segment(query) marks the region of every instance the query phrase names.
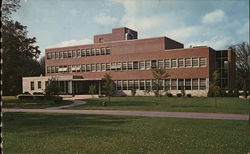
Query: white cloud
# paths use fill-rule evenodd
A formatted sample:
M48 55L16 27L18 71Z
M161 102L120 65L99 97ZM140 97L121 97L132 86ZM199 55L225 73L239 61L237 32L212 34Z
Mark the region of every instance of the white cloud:
M94 18L95 22L99 23L100 24L113 24L118 21L117 20L117 19L113 17L109 16L108 15L104 13L100 13L99 15Z
M199 26L190 26L188 27L183 27L178 29L174 29L167 32L166 31L166 36L171 37L177 40L184 40L189 39L193 37L197 37L195 36L200 35L200 33L202 30L203 29Z
M70 46L79 45L88 44L92 43L92 40L87 38L88 39L77 40L73 40L63 41L51 47L63 47Z
M218 9L214 11L206 14L207 15L203 16L202 21L202 23L217 23L223 21L225 19L225 15L223 11L223 10Z

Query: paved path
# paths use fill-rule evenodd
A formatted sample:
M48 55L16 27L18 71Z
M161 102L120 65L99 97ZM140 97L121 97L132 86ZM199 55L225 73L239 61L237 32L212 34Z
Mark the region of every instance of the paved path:
M56 107L45 108L50 110L57 109L67 108L70 107L79 106L87 103L87 102L79 100L70 100L74 103L67 105Z
M115 110L76 110L56 109L5 109L7 108L3 109L3 112L29 112L48 113L64 113L81 114L85 114L104 115L117 115L136 116L155 117L166 117L183 118L202 119L219 119L238 120L248 120L249 116L245 114L230 114L210 113L205 113L185 112L168 112L148 111L135 111Z

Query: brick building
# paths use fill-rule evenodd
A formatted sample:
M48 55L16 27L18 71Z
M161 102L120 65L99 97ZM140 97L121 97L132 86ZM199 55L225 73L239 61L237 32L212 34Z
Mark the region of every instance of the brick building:
M116 95L131 95L131 88L134 86L137 90L136 95L148 95L144 90L152 87L153 77L151 69L159 67L166 69L170 75L168 78L160 80L161 89L169 89L169 92L173 94L179 93L184 86L186 94L190 93L194 96L206 96L208 91L209 82L213 72L217 69L220 73L220 84L221 88L226 89L233 88L234 84L235 56L231 50L215 50L209 47L205 46L185 48L183 44L167 37L161 37L137 39L137 32L126 27L112 29L112 33L107 34L95 35L93 44L45 49L46 57L45 63L46 69L46 77L27 77L23 78L23 92L42 92L48 79L54 76L58 82L62 92L70 94L82 95L88 93L89 86L93 84L97 85L97 94L102 94L102 81L105 73L110 74L115 82L116 90Z

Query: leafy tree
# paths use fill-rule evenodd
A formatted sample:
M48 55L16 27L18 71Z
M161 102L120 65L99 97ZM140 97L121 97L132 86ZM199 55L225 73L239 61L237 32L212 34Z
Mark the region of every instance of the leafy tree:
M108 97L108 100L110 104L110 98L114 93L115 89L114 85L114 81L113 81L111 76L110 75L106 73L104 76L104 82L103 87L105 92Z
M96 92L96 86L94 85L90 85L89 88L89 92L88 90L89 94L93 95L92 96L93 98L93 96Z
M170 76L166 69L160 68L154 68L156 69L152 69L152 72L154 79L152 83L152 90L154 93L156 97L161 96L160 89L161 91L161 87L162 85L160 84L160 80L164 79Z
M41 52L36 44L36 37L31 38L27 37L27 27L16 21L11 20L10 17L11 13L20 7L19 0L4 0L2 4L2 38L3 42L2 46L3 72L2 78L3 84L3 95L15 95L22 92L22 77L29 76L36 76L40 75L40 63L36 60Z
M131 90L132 97L133 96L137 95L136 94L136 90L137 90L133 84L133 86Z
M39 61L40 67L40 71L43 76L45 76L45 56L43 56Z
M250 53L250 46L248 43L244 42L228 47L236 54L236 71L238 79L239 85L242 87L237 87L244 91L245 95L247 95L247 89L249 92L250 88Z
M58 95L60 91L60 88L58 82L55 78L52 78L48 80L48 84L45 89L45 93L47 96Z
M209 84L209 89L208 96L210 97L214 97L219 96L220 92L219 82L220 74L218 71L214 71L212 75L212 77Z

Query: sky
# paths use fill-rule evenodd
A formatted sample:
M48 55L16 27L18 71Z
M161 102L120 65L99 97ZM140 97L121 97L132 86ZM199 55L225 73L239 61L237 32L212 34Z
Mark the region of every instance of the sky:
M157 0L21 0L21 8L12 14L12 19L17 20L27 27L29 37L36 37L39 48L42 52L40 57L43 56L46 48L60 47L67 46L89 44L93 43L93 35L107 33L111 33L112 28L123 27L127 27L137 31L139 35L139 39L151 37L166 36L184 44L185 47L194 46L209 46L217 50L224 49L233 44L239 43L244 41L249 43L249 0Z

